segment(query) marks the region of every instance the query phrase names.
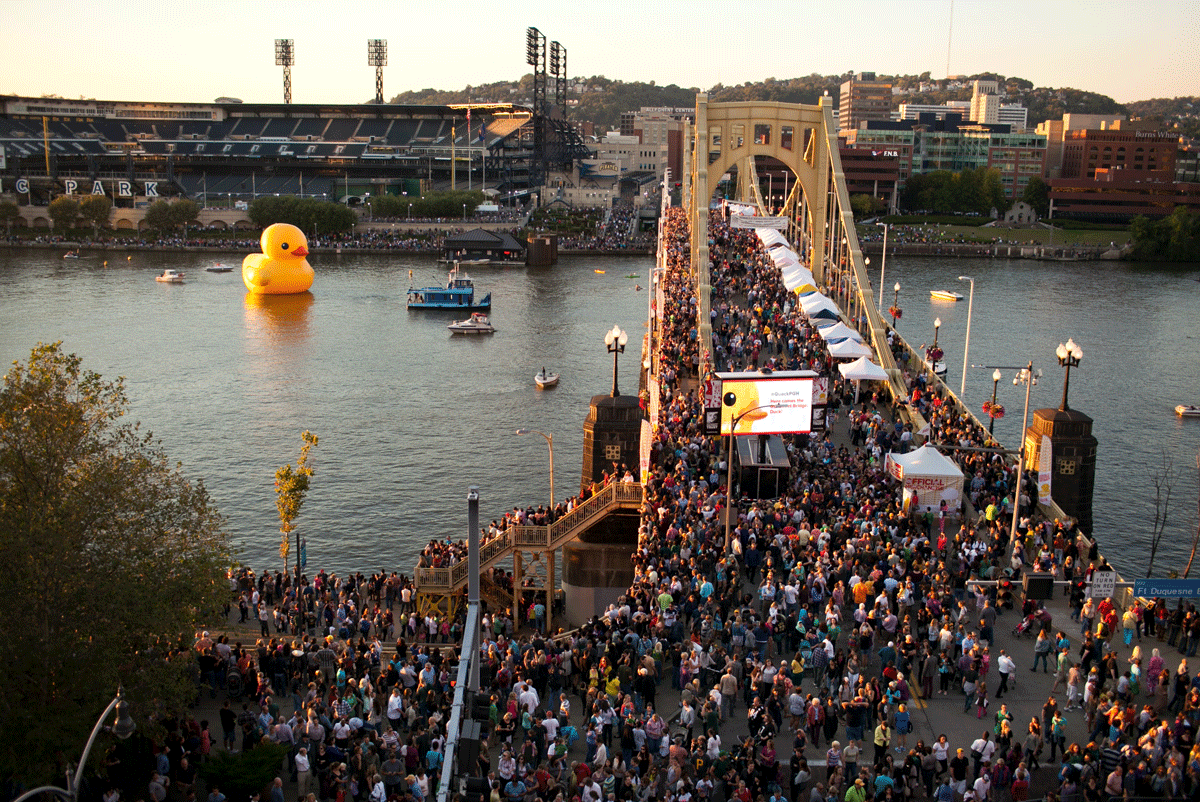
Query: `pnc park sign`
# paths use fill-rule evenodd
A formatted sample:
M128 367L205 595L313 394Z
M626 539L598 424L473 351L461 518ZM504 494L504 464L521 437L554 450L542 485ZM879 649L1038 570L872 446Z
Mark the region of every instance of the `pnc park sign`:
M61 182L64 193L68 195L86 194L95 195L111 195L117 197L134 197L135 182L128 180L121 179L109 181L110 187L106 192L105 181L97 180L91 181L90 192L85 191L87 182L82 182L72 179L66 179ZM159 197L157 181L141 181L143 191L141 194L145 197ZM25 178L17 178L14 183L14 189L17 194L29 194L31 190L29 180ZM3 191L2 183L0 183L0 191Z

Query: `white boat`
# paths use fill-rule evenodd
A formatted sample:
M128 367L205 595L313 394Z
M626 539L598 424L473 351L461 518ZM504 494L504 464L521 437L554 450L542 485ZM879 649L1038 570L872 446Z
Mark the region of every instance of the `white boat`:
M156 277L156 282L182 284L184 281L185 274L179 271L171 269L165 269L163 273Z
M1176 414L1181 417L1200 417L1200 407L1193 405L1181 405L1176 405L1175 410Z
M64 259L78 259L82 258L79 251L75 250L66 252L63 256Z
M234 267L225 265L221 263L217 263L205 269L207 272L216 273L227 273L232 271Z
M559 375L554 373L547 372L544 366L539 373L535 374L534 379L536 386L543 389L556 386L559 380Z
M952 301L958 301L962 300L964 296L962 294L950 291L942 290L931 290L930 292L931 298L935 300Z
M447 327L453 334L491 334L495 332L495 329L487 315L478 312L473 314L466 320L449 323Z

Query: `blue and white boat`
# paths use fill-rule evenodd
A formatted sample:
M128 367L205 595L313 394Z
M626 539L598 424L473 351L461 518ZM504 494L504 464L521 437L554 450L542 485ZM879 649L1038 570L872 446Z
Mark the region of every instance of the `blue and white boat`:
M490 292L477 302L475 298L475 290L472 280L467 276L459 276L459 264L456 262L451 270L445 287L414 288L410 285L407 297L407 309L440 309L489 310L491 306Z

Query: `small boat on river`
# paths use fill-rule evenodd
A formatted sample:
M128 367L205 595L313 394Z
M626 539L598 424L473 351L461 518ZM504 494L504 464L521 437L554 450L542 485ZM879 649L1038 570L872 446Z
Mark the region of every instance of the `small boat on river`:
M207 272L216 273L227 273L232 271L234 267L225 265L220 263L216 263L206 269Z
M559 380L559 375L554 373L548 372L543 366L540 372L534 375L534 380L537 387L541 389L550 388L556 386Z
M171 269L165 269L162 274L156 276L155 281L162 283L169 283L180 284L184 283L185 274L179 271Z
M933 300L950 301L958 301L962 300L964 296L962 294L950 291L942 290L931 290L930 295Z
M1176 405L1175 410L1176 414L1181 417L1200 417L1200 407L1193 405L1181 405Z
M474 313L466 320L451 323L446 327L454 334L491 334L495 332L495 329L487 315L479 312Z

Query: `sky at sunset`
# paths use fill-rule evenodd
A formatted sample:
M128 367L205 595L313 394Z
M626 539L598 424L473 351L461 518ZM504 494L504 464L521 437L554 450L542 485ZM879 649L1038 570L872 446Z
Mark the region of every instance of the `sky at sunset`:
M1053 1L902 0L731 2L643 0L572 4L517 0L501 3L329 2L260 0L156 1L0 0L0 10L9 22L0 31L0 94L127 100L209 102L222 95L253 102L282 102L282 70L274 65L274 39L294 39L293 103L360 103L373 99L375 70L367 65L366 39L388 39L383 95L424 88L452 89L521 77L525 73L524 30L533 25L568 49L568 74L696 87L852 71L943 76L961 74L989 71L1025 78L1040 86L1071 87L1109 95L1118 101L1200 94L1200 60L1193 47L1200 38L1200 0L1163 0L1149 3ZM70 24L35 24L50 19Z

